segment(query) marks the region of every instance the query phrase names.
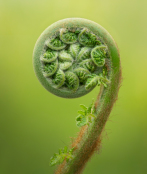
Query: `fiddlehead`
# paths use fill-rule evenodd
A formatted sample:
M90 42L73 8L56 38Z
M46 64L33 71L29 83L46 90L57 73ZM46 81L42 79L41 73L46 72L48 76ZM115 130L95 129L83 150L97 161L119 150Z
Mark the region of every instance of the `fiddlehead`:
M65 73L65 80L66 78L65 84L67 87L68 88L72 91L74 92L78 89L79 85L79 80L76 74L72 72L68 71Z
M73 59L71 55L66 52L68 51L62 50L59 54L59 60L64 61L71 61L72 63Z
M91 59L87 59L83 61L79 64L79 66L89 70L90 72L94 72L96 68L95 64L94 63Z
M38 40L34 49L33 60L35 72L39 80L46 89L55 95L66 98L75 98L86 94L92 90L96 85L100 85L101 89L96 101L94 102L88 107L81 104L82 110L77 112L79 114L76 118L76 124L78 127L82 127L78 137L72 145L70 150L72 151L62 150L51 159L51 166L57 163L61 163L55 174L79 174L82 170L88 160L96 149L97 146L100 140L101 133L104 128L106 122L115 101L116 101L121 79L121 69L119 55L116 44L108 32L99 25L89 20L77 18L72 18L59 21L57 23L53 24L46 29Z
M44 62L49 63L57 59L58 53L57 51L54 51L50 49L49 49L42 55L44 56L40 57L40 60Z
M69 48L71 54L75 60L80 50L80 44L78 43L75 44L71 44L70 46L70 50Z
M81 68L78 68L74 69L74 73L78 76L80 82L83 83L84 83L88 76L89 73L90 75L90 73L87 69L83 68L79 67Z
M66 44L61 41L59 37L60 36L52 38L48 40L47 40L46 44L50 49L57 50L61 50L65 48L66 46Z
M90 58L91 48L85 47L83 47L80 51L77 57L77 61L79 62L86 59Z
M53 80L53 83L56 85L55 88L59 88L64 84L65 80L65 76L64 72L60 69L55 73Z
M53 75L56 71L58 67L58 60L56 60L50 63L47 63L43 64L43 68L42 69L44 77L49 77Z
M76 42L77 42L77 40L78 38L76 33L74 32L69 31L64 28L63 27L60 31L60 38L63 42L68 44L72 44Z
M91 57L94 63L99 67L102 67L105 63L106 53L105 49L106 51L106 46L104 45L100 45L102 46L96 46L91 52Z

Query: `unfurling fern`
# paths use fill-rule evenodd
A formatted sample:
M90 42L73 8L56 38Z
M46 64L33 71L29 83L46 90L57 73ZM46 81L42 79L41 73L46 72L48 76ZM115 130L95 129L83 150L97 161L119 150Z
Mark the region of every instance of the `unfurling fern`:
M94 48L91 52L91 56L93 61L98 67L102 67L105 63L106 53L105 48L106 50L106 46L104 45L100 45L102 46L98 46Z
M83 68L76 68L75 70L74 68L74 73L78 76L79 80L82 84L83 81L84 83L87 78L89 73L90 75L90 73L87 69Z
M45 48L44 46L45 53L40 56L40 59L42 63L44 77L50 78L54 82L55 75L54 75L57 70L57 68L61 70L64 74L66 74L65 81L66 82L61 85L53 87L57 90L53 91L58 93L58 89L60 88L60 95L64 95L64 91L66 88L68 94L67 97L76 97L75 93L79 96L87 93L95 87L97 83L103 84L106 88L106 83L102 81L100 82L99 78L94 75L98 73L103 73L102 70L104 68L105 60L106 55L104 51L109 55L107 48L104 44L97 46L98 42L102 43L99 38L99 37L86 28L68 28L70 27L65 28L61 27L59 31L54 33L54 36L53 36L45 42ZM59 61L58 62L58 66L54 64L55 60ZM102 65L102 60L104 61ZM98 68L102 66L103 68ZM57 72L56 75L59 75ZM108 75L105 77L108 78ZM84 45L86 42L86 46ZM98 59L100 59L99 61L98 63ZM50 82L50 80L47 81ZM84 40L81 39L86 39Z
M54 60L56 61L50 63L46 63L43 67L43 74L45 77L49 77L53 75L56 71L58 67L58 60Z
M89 90L94 87L98 84L98 79L99 79L98 75L94 74L93 75L89 75L86 82L85 89L88 90Z
M79 80L77 76L77 75L72 72L69 71L65 73L65 80L66 78L65 82L66 86L73 91L76 91L78 89L79 85Z
M57 38L53 38L47 41L46 44L50 49L56 50L60 50L65 48L66 46L66 44L61 41L59 37L55 37Z
M79 66L84 68L88 70L92 73L96 70L96 66L92 60L90 59L85 59L87 60L83 60L79 65Z
M68 44L72 44L76 42L77 42L78 37L76 33L68 31L69 30L63 28L61 29L60 30L60 38L64 43Z
M56 86L56 88L59 88L64 84L65 80L65 76L64 72L60 69L59 69L54 76L54 79L52 80L53 82Z
M73 59L72 56L68 53L66 52L68 51L62 50L59 54L59 60L64 61L71 61L72 63Z
M101 85L99 84L103 84L106 89L107 87L110 82L111 81L107 79L106 75L105 75L101 73L99 75L99 80L98 84Z
M100 145L101 135L109 116L114 103L117 97L121 79L121 68L119 55L117 47L114 41L108 32L99 25L89 20L77 18L71 18L59 21L53 24L46 29L39 38L35 46L33 57L34 68L37 76L43 86L50 92L60 97L69 98L75 98L80 97L90 92L95 87L100 85L100 92L95 102L93 101L91 105L88 107L81 105L82 110L78 111L78 115L76 118L76 124L78 127L82 127L78 136L74 141L71 146L72 149L68 151L67 147L59 150L59 153L54 154L50 161L50 165L60 164L54 174L81 174L86 163Z
M75 60L80 50L80 45L81 44L77 43L75 44L70 45L70 46L69 50L71 54L74 58Z
M97 39L96 35L89 31L88 29L84 28L79 35L79 41L82 45L90 47L96 46L94 45L98 44L98 45L102 43Z
M62 70L66 70L73 65L72 64L71 62L64 62L59 64L59 68Z
M105 88L106 86L107 88L107 84L111 81L108 80L106 76L104 76L101 72L99 75L93 74L88 75L88 76L85 87L86 90L89 90L97 85L99 86L99 85L103 84Z
M78 62L86 59L90 58L91 54L90 56L91 50L91 48L87 47L83 47L80 51L77 57L77 60Z
M44 62L49 63L56 60L54 59L57 59L58 53L57 51L54 51L50 49L48 49L43 55L40 59L40 60Z

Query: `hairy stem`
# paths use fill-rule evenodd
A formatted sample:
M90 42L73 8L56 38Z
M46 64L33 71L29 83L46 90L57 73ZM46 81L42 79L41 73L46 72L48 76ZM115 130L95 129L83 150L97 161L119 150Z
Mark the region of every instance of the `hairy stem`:
M73 154L73 159L67 163L66 160L60 165L59 166L55 173L56 174L80 174L85 166L86 163L90 158L94 152L97 149L100 142L100 137L111 111L114 104L117 99L118 91L120 86L121 78L121 68L120 61L118 53L118 51L114 50L117 48L112 46L111 47L111 63L107 61L107 68L109 76L110 82L106 89L102 84L101 87L100 92L95 103L96 114L96 118L92 123L91 125L82 127L80 132L77 138L72 145L72 147L75 147L75 150Z

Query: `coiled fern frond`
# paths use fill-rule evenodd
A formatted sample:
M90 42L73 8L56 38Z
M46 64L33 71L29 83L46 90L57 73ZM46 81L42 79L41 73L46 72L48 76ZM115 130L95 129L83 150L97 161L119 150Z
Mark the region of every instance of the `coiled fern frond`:
M100 86L100 92L95 100L93 100L89 107L80 104L82 110L78 111L78 115L76 118L76 125L81 128L78 136L72 144L69 151L66 146L64 149L60 149L58 153L54 154L50 161L50 165L60 164L54 174L81 174L87 162L100 145L101 135L114 104L117 98L118 93L121 81L121 68L119 52L114 40L106 30L98 24L89 20L78 18L69 18L57 22L48 27L42 34L36 43L33 55L33 62L36 75L43 86L50 92L60 97L69 98L76 98L85 95L97 86Z

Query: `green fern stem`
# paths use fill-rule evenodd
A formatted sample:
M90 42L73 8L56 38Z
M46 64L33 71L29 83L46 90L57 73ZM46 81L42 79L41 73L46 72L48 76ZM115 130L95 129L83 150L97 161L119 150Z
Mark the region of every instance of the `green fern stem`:
M86 124L85 128L81 128L81 133L83 130L82 137L81 134L80 134L72 145L72 146L76 147L73 155L73 159L67 163L68 162L65 162L59 166L59 167L55 173L56 174L80 174L85 166L85 165L88 160L92 155L96 149L97 149L101 134L104 128L113 106L117 98L120 85L121 81L121 68L119 59L119 55L117 54L116 53L115 46L114 48L113 46L111 56L112 54L113 59L111 59L111 66L109 63L110 68L109 73L110 77L110 81L111 81L105 89L103 85L102 85L96 101L95 104L96 113L96 117L94 121L88 127Z
M113 106L116 100L118 95L118 91L120 87L121 79L121 68L119 55L116 44L115 43L111 36L107 33L106 37L107 43L108 48L109 46L110 53L110 57L111 61L110 62L106 62L110 82L106 89L102 84L101 87L100 92L95 103L96 115L96 117L92 123L88 126L87 125L81 128L81 132L75 141L72 145L75 149L72 160L68 162L64 161L64 163L60 165L55 173L56 174L80 174L84 168L86 163L92 155L97 148L99 143L101 134L104 128Z

